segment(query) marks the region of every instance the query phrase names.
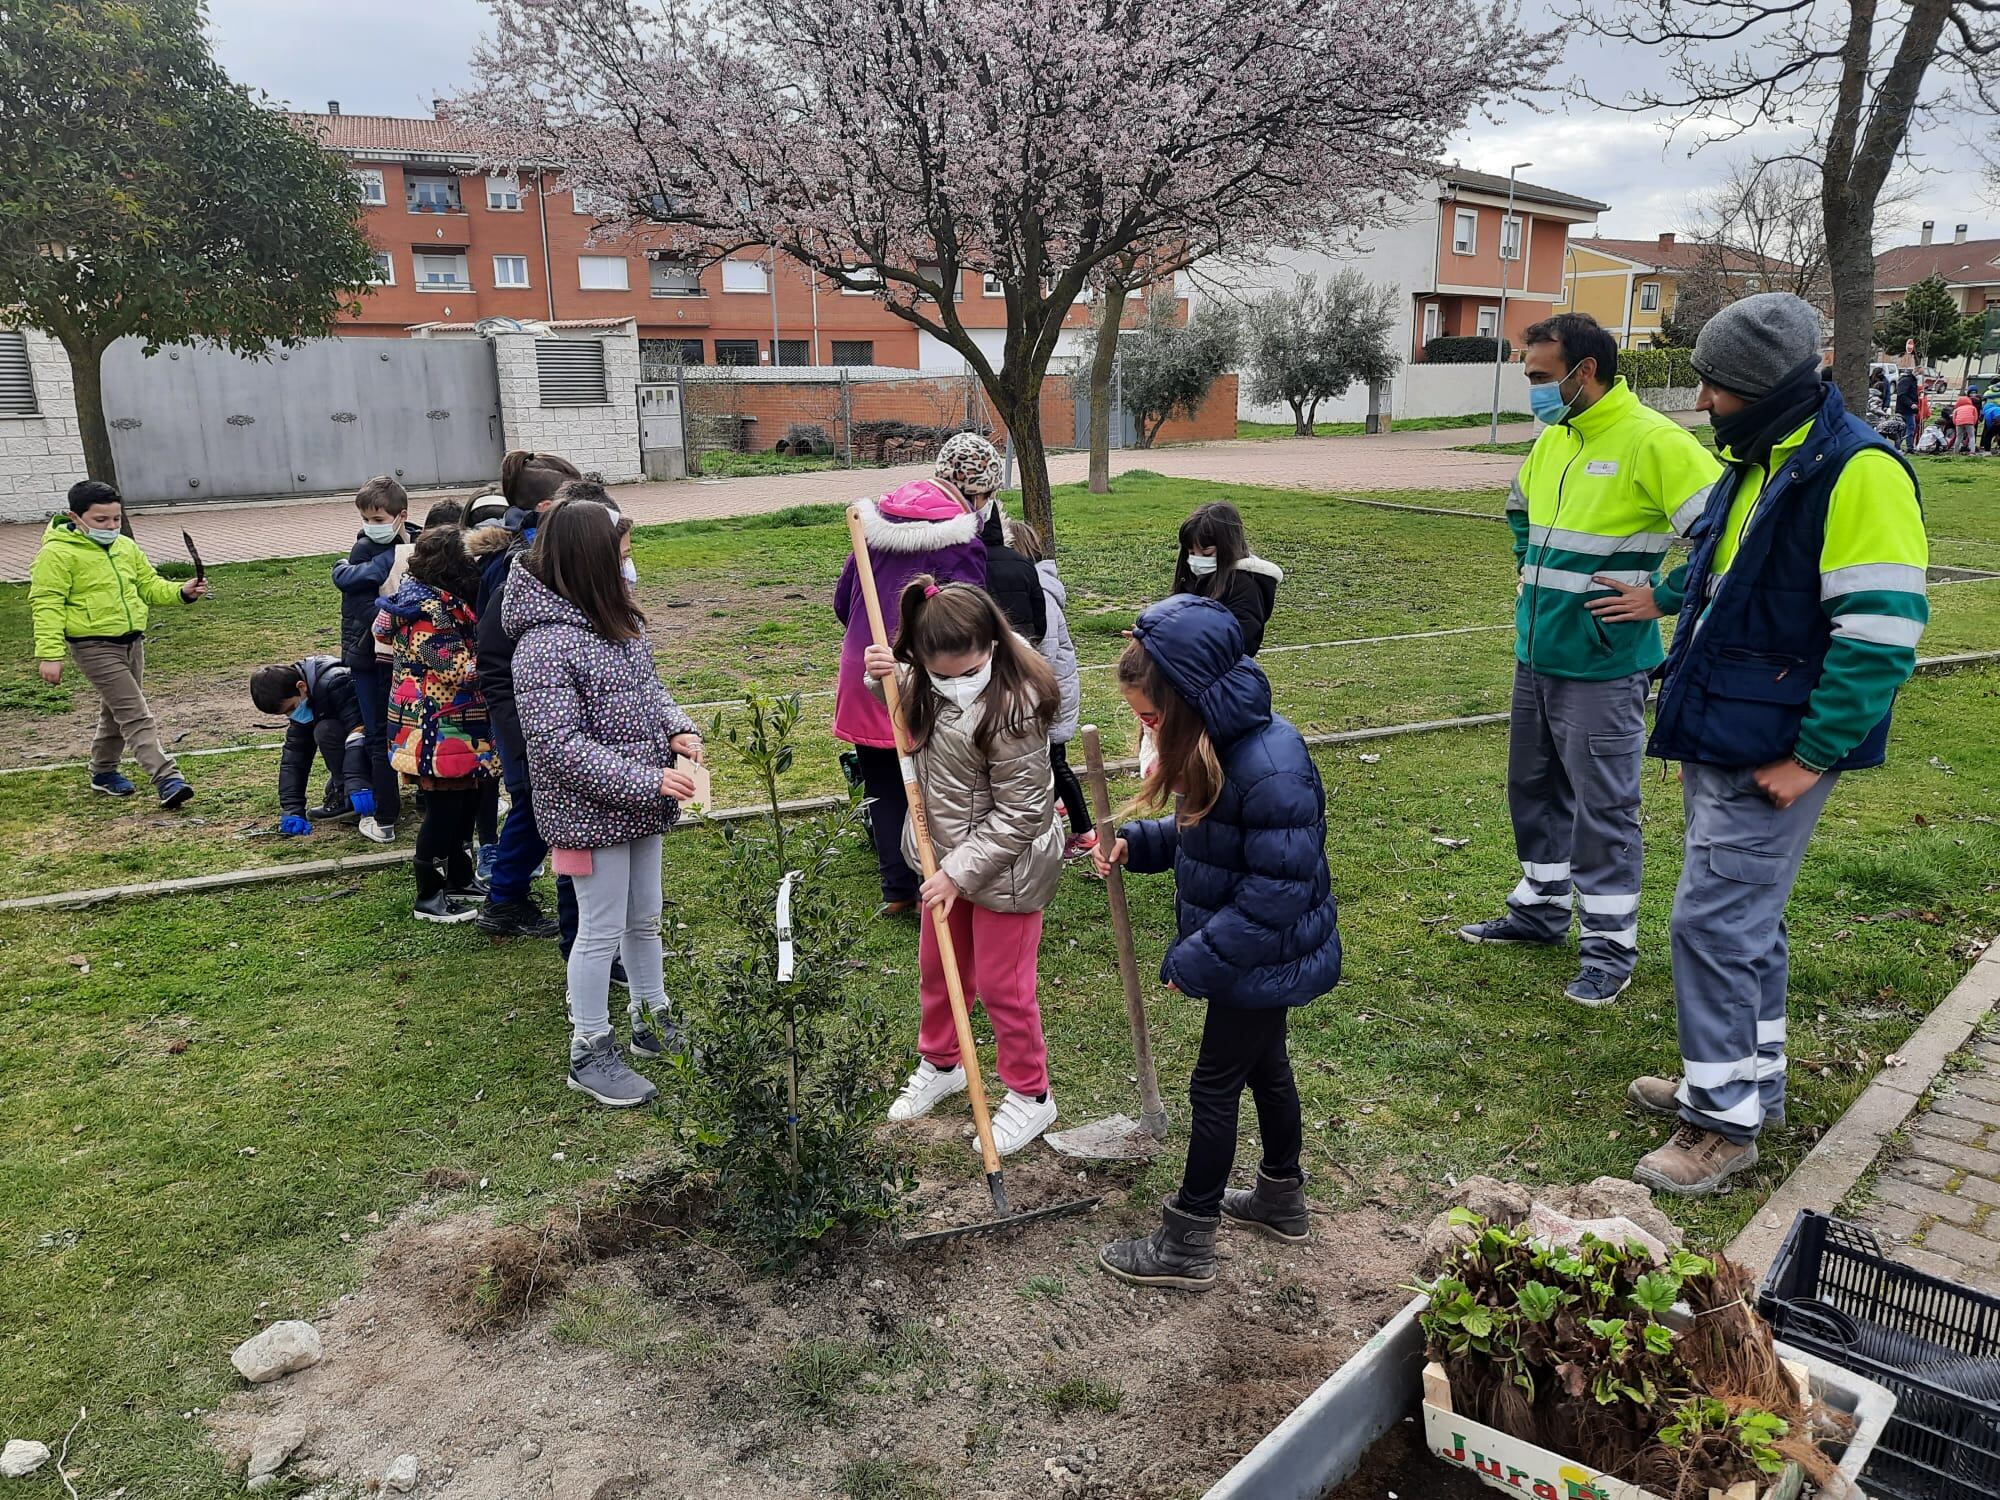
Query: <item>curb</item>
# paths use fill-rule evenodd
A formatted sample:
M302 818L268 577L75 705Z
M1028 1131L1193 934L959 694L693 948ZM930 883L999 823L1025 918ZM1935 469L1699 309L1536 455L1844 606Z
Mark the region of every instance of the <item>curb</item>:
M1901 1068L1881 1070L1723 1252L1733 1261L1759 1273L1766 1269L1798 1211L1809 1207L1829 1212L1841 1202L1880 1155L1890 1135L1900 1129L1941 1074L1946 1063L2000 1001L2000 940L1995 940L1950 993L1916 1029L1900 1050L1906 1062Z

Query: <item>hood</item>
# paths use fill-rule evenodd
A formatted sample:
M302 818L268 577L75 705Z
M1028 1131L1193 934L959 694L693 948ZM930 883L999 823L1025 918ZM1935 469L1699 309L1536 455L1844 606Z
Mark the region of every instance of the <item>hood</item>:
M899 516L889 508L898 495L920 487L938 489L933 481L919 480L884 498L880 505L868 500L855 502L863 523L864 535L871 550L883 552L917 553L965 545L978 539L978 517L952 502L950 511L938 520Z
M1041 561L1035 565L1037 574L1041 580L1045 591L1061 609L1067 610L1067 594L1066 587L1057 575L1057 563L1053 559Z
M594 633L590 620L581 610L550 588L525 567L514 567L509 573L503 607L502 628L517 640L535 627L547 625L566 625Z
M83 545L103 550L101 546L88 537L71 512L65 511L57 513L50 518L44 533L44 543L57 542Z
M444 596L441 591L406 575L394 595L379 600L379 607L394 618L409 620L424 616L434 604L442 609Z
M317 690L322 679L330 670L341 666L339 659L329 655L312 655L297 662L299 677L306 685L306 696L309 701Z
M482 527L466 533L466 548L476 565L482 567L494 557L503 553L519 539L516 533L496 525Z
M1283 569L1279 565L1252 554L1240 560L1236 565L1237 570L1254 574L1271 579L1274 584L1283 581L1285 576Z
M906 483L883 497L879 504L881 514L898 520L947 521L970 512L963 497L956 488L945 482L926 478Z
M1271 688L1262 670L1243 653L1242 631L1230 609L1212 600L1183 593L1153 605L1140 615L1133 633L1179 693L1196 706L1218 747L1230 744L1264 728L1272 720Z

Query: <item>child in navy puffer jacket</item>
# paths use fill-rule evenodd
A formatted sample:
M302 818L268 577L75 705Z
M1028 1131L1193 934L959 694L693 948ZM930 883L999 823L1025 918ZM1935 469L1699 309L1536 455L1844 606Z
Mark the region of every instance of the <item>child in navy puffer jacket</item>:
M1172 816L1126 824L1096 858L1101 872L1121 862L1137 873L1175 871L1178 933L1161 966L1163 984L1209 1004L1191 1091L1189 1156L1179 1192L1163 1206L1162 1226L1151 1235L1107 1245L1099 1257L1104 1268L1128 1282L1203 1290L1215 1280L1215 1235L1221 1218L1288 1242L1307 1238L1299 1101L1286 1048L1287 1012L1329 991L1340 977L1341 949L1325 852L1325 801L1319 775L1298 730L1272 712L1269 680L1243 652L1242 631L1228 608L1208 599L1178 594L1142 613L1118 671L1121 691L1158 746L1158 757L1136 800L1146 806L1176 805ZM1256 1101L1264 1157L1253 1190L1224 1191L1234 1157L1240 1095L1247 1085Z

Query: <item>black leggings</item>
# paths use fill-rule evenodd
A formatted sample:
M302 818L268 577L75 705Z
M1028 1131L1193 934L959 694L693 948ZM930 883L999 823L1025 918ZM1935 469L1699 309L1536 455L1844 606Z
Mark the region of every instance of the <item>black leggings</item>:
M894 749L866 746L854 747L861 771L865 793L869 801L869 824L877 858L881 891L884 902L913 901L920 881L902 857L901 844L907 813L907 801L898 758Z
M1068 764L1066 756L1066 744L1051 741L1049 749L1055 791L1068 815L1071 835L1075 836L1090 831L1093 825L1088 803L1076 774Z
M1275 1178L1298 1179L1302 1132L1300 1103L1286 1048L1287 1008L1245 1009L1209 1003L1198 1058L1190 1085L1191 1126L1187 1162L1177 1204L1183 1212L1203 1217L1217 1215L1235 1156L1240 1096L1246 1085L1254 1095L1266 1173Z
M424 793L423 819L416 840L415 857L420 863L445 864L453 854L463 851L473 835L482 794L481 790L429 790Z
M476 795L478 799L475 827L479 843L483 845L496 843L498 833L498 806L500 785L498 780L489 779L482 782Z

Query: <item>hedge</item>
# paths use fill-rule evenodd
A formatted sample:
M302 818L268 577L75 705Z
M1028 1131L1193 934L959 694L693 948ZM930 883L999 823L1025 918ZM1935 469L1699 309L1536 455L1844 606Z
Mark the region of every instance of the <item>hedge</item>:
M1630 387L1636 390L1695 386L1699 380L1692 367L1690 350L1683 348L1636 348L1618 351L1618 370Z
M1448 363L1492 364L1496 357L1496 340L1485 336L1441 336L1428 340L1424 346L1424 363ZM1502 340L1498 352L1502 360L1511 357L1511 346Z

